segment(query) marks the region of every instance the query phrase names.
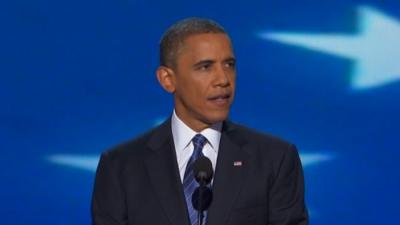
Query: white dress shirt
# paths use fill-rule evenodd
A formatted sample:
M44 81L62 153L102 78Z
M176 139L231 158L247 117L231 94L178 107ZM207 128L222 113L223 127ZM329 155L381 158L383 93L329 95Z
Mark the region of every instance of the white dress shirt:
M194 146L192 142L192 138L198 133L193 130L184 123L176 114L174 110L171 120L171 125L172 131L176 154L180 175L181 181L183 182L186 166L194 150ZM221 136L222 122L214 124L210 127L205 129L200 132L207 140L206 144L204 146L202 151L205 156L209 158L215 171L220 140Z

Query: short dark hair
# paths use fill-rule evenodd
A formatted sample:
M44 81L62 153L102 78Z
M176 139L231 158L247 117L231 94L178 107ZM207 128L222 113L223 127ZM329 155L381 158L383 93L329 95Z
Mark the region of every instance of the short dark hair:
M189 36L197 34L212 33L222 33L226 34L224 28L216 22L209 19L192 17L181 20L177 22L167 29L163 35L160 42L160 65L170 67L176 67L176 59L179 51L183 43Z

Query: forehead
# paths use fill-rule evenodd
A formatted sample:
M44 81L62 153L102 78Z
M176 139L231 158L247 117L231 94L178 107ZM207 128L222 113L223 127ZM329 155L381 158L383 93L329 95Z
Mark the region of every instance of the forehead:
M181 56L190 57L193 59L202 58L224 58L233 57L233 52L231 42L227 34L221 33L207 33L205 34L198 34L192 35L185 39L181 47L180 53L178 57L179 59Z

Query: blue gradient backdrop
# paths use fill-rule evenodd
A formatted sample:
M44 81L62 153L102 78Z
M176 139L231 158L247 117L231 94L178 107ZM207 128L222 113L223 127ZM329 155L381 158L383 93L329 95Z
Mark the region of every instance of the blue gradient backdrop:
M372 1L318 0L296 1L283 0L265 1L200 1L90 0L86 1L6 0L0 2L0 205L1 224L9 225L79 225L90 224L90 203L96 160L101 152L118 143L131 138L153 127L172 112L172 98L158 86L154 73L158 63L158 41L164 30L176 20L190 16L210 17L221 23L231 35L238 61L238 89L231 115L232 120L279 136L296 144L300 150L306 176L307 202L311 216L311 224L326 225L369 225L398 223L400 196L400 140L399 135L400 115L400 1ZM357 72L357 67L368 59L367 66L357 75L370 82L369 86L357 88L352 81ZM336 51L341 45L350 52L358 51L358 55L340 55ZM364 34L360 24L372 27ZM326 47L323 51L315 47L316 42ZM324 35L322 39L314 40L317 34ZM373 73L372 77L366 77L366 73Z

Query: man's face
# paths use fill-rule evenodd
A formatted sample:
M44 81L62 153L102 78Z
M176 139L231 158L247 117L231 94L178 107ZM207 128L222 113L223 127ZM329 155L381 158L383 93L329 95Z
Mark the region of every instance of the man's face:
M208 33L206 34L199 34L190 36L185 40L176 60L176 66L173 71L175 110L180 119L181 119L194 130L199 131L214 123L225 120L228 116L229 110L234 98L236 70L235 69L235 60L230 40L226 34L218 33Z

